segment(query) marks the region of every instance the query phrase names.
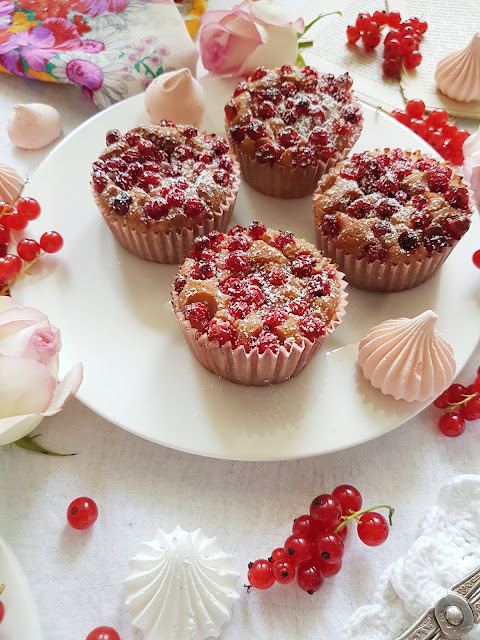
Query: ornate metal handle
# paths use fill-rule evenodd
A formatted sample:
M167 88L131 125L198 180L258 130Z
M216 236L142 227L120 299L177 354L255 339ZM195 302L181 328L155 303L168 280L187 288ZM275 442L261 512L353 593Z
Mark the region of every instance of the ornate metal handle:
M439 600L435 606L424 613L422 617L410 627L396 636L395 640L459 640L470 631L475 623L480 623L480 567L448 589L448 594Z

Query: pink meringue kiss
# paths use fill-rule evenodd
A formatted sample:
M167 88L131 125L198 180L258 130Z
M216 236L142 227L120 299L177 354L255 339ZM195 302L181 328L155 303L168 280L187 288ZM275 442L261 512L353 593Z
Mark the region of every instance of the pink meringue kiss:
M49 105L41 103L31 103L29 104L18 104L14 106L14 112L9 118L7 125L7 132L10 139L13 144L21 148L30 150L43 148L61 135L61 121L59 112L54 108Z
M480 100L480 31L473 36L470 43L462 50L450 53L446 56L438 63L435 74L435 79L438 89L448 97L456 101L467 102Z
M402 399L409 402L416 401L422 402L436 397L451 385L455 372L455 361L452 347L434 328L438 317L433 311L428 310L412 319L404 318L388 320L371 329L359 344L358 362L366 378L385 395L391 395L397 400Z
M179 70L163 74L154 79L145 91L145 107L152 124L158 124L163 120L170 120L178 124L199 126L205 111L206 103L205 93L201 85L192 75L189 69L184 68Z
M10 204L16 202L20 195L24 185L24 181L17 171L6 164L0 163L0 201L5 202Z

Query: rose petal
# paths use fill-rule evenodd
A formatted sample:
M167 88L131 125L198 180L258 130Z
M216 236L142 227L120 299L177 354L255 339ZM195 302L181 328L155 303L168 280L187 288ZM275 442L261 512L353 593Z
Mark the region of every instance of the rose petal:
M264 26L272 25L281 27L286 26L293 26L298 33L303 33L304 29L300 30L296 27L304 27L303 20L300 23L298 20L294 22L292 16L287 10L268 0L258 0L251 4L249 12L255 21L263 23Z
M13 300L13 299L8 296L0 296L0 313L7 309L18 307L21 306Z
M224 25L210 24L202 28L200 35L200 51L203 63L206 69L215 75L236 75L247 57L256 49L261 39L260 33L252 22L249 27L245 28L245 21L237 18L230 18L226 21L229 25L228 30ZM242 33L255 34L250 39L237 35L233 32L233 27L238 28Z
M21 322L23 321L12 322L2 325L0 317L0 353L7 356L14 357L24 357L32 359L43 364L48 364L51 359L54 358L61 348L60 333L58 329L52 325L46 320L42 322L35 323Z
M43 416L50 416L59 412L68 401L70 399L76 394L83 380L83 363L77 363L64 377L56 388L51 402L47 410L43 412Z
M245 59L238 75L247 75L253 72L257 68L261 66L268 68L285 65L294 65L298 55L298 44L297 33L293 26L285 27L270 26L266 27L257 27L264 32L263 37L265 43L260 45Z
M43 416L39 414L28 414L26 415L16 416L0 419L0 446L12 443L29 434L32 430L36 428L43 418Z
M0 355L0 418L37 413L41 413L48 408L53 397L56 385L47 367L34 361L21 358L14 358Z
M208 11L204 13L201 17L201 21L202 25L206 25L212 23L218 23L224 18L231 14L231 12L227 10L211 10L213 11Z

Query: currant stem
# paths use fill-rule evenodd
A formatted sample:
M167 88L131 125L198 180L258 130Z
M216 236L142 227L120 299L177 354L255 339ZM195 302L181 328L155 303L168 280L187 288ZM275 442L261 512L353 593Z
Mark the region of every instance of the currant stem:
M26 265L21 269L19 273L16 274L12 280L3 287L0 291L0 296L5 295L8 290L12 287L19 278L27 272L30 268L40 257L44 252L37 254L35 258L30 262L26 263Z
M4 584L0 584L0 596L1 596L5 589L5 585Z
M474 394L468 395L464 395L462 400L458 402L454 403L449 403L449 405L444 409L444 413L449 413L454 412L456 408L466 404L468 402L472 399L478 397L480 393L476 392Z
M321 19L330 15L342 15L341 11L334 11L332 12L326 13L324 14L320 13L317 17L304 27L304 31L303 34L299 34L298 37L299 38L303 37L312 26Z
M392 117L393 117L392 113L387 110L381 106L379 105L377 105L376 109L379 111L384 113Z
M334 531L334 533L337 533L347 526L347 522L353 519L359 524L359 517L364 514L378 509L384 508L389 510L389 523L392 527L392 519L395 509L389 505L379 505L370 508L361 510L356 512L350 511L352 515L346 516L342 516L342 521L337 527Z

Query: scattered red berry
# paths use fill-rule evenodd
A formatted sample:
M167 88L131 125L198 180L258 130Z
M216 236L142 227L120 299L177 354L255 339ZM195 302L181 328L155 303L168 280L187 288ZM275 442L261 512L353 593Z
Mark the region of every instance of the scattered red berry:
M24 238L18 243L17 248L17 252L19 257L26 262L31 262L39 255L41 251L41 247L34 239Z
M71 527L78 530L83 530L88 528L94 524L98 516L98 508L95 502L91 499L87 497L82 497L74 500L69 506L67 512L67 519Z
M103 627L98 627L91 631L87 636L86 640L120 640L120 636L112 627L106 626L101 626Z
M439 428L442 433L446 436L451 437L456 437L462 434L465 430L465 420L459 414L453 413L448 413L442 415L439 420Z
M295 577L295 567L293 563L287 560L280 560L273 564L273 573L276 581L281 584L287 584L291 582Z
M18 256L12 254L8 254L3 257L0 257L0 281L7 282L11 282L16 275L20 272L22 266L22 262Z
M340 521L342 513L342 509L339 501L334 496L327 494L322 494L313 500L310 507L310 513L321 530L326 531L336 526Z
M332 495L337 499L341 506L342 511L342 515L350 515L350 511L355 512L360 510L362 506L362 497L359 491L355 487L348 485L340 485L333 490Z
M5 613L5 607L3 603L3 602L0 601L0 623L3 621Z
M473 255L472 259L475 266L480 269L480 250L477 250Z
M443 412L438 421L438 427L443 434L449 437L456 437L462 434L466 429L465 421L471 421L480 419L480 367L476 378L472 384L467 387L457 383L451 385L438 397L433 402L434 406L442 410Z
M305 563L299 566L297 574L297 582L300 588L310 594L313 594L323 586L324 578L322 571L314 564L309 563Z

